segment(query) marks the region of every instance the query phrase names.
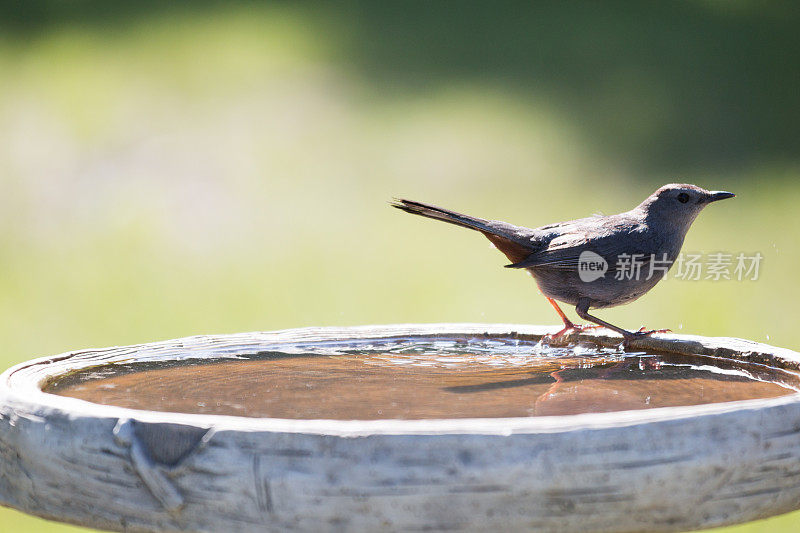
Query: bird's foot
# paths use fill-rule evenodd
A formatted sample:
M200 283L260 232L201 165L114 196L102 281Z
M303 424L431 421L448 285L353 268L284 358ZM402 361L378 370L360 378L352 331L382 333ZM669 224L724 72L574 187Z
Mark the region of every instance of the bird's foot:
M663 329L647 330L645 326L643 326L634 334L642 336L647 336L651 335L655 333L670 333L673 331L669 329Z
M573 333L580 332L600 328L603 326L592 324L575 324L571 322L565 324L564 328L553 334L549 334L542 337L542 342L546 344L558 344L563 343L565 337Z
M628 346L632 341L650 336L656 333L670 333L673 331L669 329L660 329L648 330L644 325L640 329L634 332L625 332L623 335L623 341L621 345L624 348Z

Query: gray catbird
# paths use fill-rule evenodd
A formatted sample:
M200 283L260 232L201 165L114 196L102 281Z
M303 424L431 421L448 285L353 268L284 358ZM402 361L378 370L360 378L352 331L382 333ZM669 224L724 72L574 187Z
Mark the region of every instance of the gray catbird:
M734 197L733 193L707 190L691 184L669 184L660 188L631 211L609 216L597 215L576 220L548 225L533 229L469 216L431 205L403 199L395 200L391 205L404 211L476 230L482 233L513 262L506 267L526 269L535 278L540 290L556 310L564 324L564 328L552 337L558 337L572 330L590 327L573 324L559 307L555 300L576 306L576 313L584 319L622 334L626 341L662 330L628 331L595 317L587 312L592 308L607 308L631 302L645 294L663 277L678 255L689 227L702 209L711 202Z

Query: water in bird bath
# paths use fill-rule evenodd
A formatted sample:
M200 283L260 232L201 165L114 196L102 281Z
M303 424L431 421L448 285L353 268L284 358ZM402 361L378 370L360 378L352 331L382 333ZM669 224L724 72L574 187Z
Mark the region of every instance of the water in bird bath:
M416 337L282 345L268 351L213 360L195 359L167 362L141 362L100 366L55 378L44 388L45 392L121 407L188 413L298 419L418 419L524 417L592 413L692 405L781 396L800 391L800 382L795 374L778 369L709 357L651 353L621 353L586 343L558 348L516 339L456 338L420 338Z

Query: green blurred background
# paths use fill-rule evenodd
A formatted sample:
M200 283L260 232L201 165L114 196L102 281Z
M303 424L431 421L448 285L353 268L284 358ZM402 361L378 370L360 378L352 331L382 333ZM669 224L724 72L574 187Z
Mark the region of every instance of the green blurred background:
M421 322L500 322L556 324L558 319L527 276L500 268L507 261L479 235L401 214L386 205L393 195L428 201L481 216L532 226L602 212L626 211L663 183L681 181L737 192L738 198L703 212L688 237L684 251L764 254L759 281L668 281L634 305L602 312L601 317L632 328L643 324L703 335L729 335L800 348L796 317L800 186L800 13L793 2L708 1L647 3L349 2L343 4L79 1L0 2L0 310L1 366L77 348L137 343L189 335L312 326ZM0 531L68 531L76 529L1 509ZM800 513L723 530L728 533L798 531Z

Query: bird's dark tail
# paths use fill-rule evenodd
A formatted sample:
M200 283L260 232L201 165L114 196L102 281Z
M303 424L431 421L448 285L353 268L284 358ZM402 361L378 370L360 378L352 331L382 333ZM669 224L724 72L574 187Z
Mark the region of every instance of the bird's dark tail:
M495 233L496 230L488 226L488 221L484 219L469 216L429 204L403 199L394 199L390 204L391 206L409 213L447 222L452 224L486 233Z
M492 221L466 215L432 205L403 199L396 199L390 204L394 207L410 213L445 222L481 232L503 253L515 264L527 258L532 252L531 242L514 231L521 229L502 222Z

